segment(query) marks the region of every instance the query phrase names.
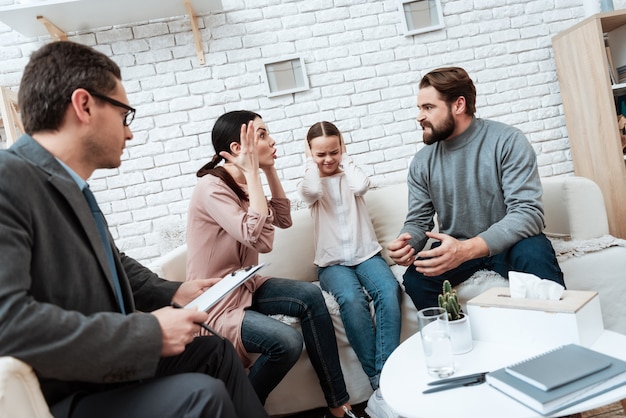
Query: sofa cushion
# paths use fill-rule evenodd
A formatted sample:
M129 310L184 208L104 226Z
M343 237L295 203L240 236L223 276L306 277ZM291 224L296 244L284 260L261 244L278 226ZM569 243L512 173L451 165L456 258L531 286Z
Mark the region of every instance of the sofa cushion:
M406 184L397 184L379 188L371 189L365 194L364 198L379 242L383 248L382 254L389 265L395 264L389 257L387 249L387 244L395 239L398 235L403 226L408 208L408 194Z
M283 229L275 228L275 234L272 252L259 255L259 263L270 263L263 270L262 274L267 276L300 280L312 282L317 280L317 272L316 267L313 263L314 256L313 231L313 224L310 213L308 209L301 209L292 212L292 226L287 229Z
M544 191L543 198L546 227L544 232L548 236L578 240L587 240L609 234L608 221L602 193L599 187L592 180L582 177L572 176L574 177L554 177L542 178L542 184Z

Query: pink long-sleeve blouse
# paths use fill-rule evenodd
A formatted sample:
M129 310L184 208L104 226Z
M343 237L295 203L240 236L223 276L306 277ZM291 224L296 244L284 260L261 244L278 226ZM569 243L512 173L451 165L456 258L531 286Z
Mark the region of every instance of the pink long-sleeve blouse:
M235 270L258 263L258 254L270 252L273 246L274 226L285 228L291 226L290 201L285 198L273 198L268 202L269 214L265 215L249 210L249 202L241 200L218 176L206 175L200 178L192 194L189 207L186 237L187 241L187 280L207 278L223 277ZM253 292L270 277L257 275L229 294L209 311L209 324L233 343L245 367L250 367L251 360L243 345L241 338L241 325L245 309L251 305ZM246 184L240 184L243 190L247 191Z

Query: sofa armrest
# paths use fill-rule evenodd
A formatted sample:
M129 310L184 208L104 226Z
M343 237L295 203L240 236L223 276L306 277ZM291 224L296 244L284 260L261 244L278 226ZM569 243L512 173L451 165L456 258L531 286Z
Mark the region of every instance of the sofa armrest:
M577 176L568 177L553 177L541 178L544 191L543 198L546 228L544 233L549 236L577 240L583 240L597 238L609 234L608 223L602 192L595 182L589 179Z
M51 413L40 389L39 383L31 367L27 364L13 357L0 357L0 417L21 417L44 418L52 418Z
M184 282L186 279L186 263L187 245L183 244L160 257L150 264L148 268L161 277L168 280Z

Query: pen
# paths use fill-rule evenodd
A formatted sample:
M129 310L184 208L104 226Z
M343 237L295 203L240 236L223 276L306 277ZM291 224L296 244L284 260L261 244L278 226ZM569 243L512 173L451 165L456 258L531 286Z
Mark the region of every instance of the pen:
M207 331L218 337L222 339L224 339L224 337L218 333L218 332L208 325L204 323L196 323L198 322L194 323L200 326ZM182 306L174 302L170 305L174 308L179 309L184 309Z
M452 389L460 387L471 386L481 384L485 382L484 378L477 378L477 379L466 381L461 380L448 384L436 386L430 387L432 388L427 389L422 392L423 394L427 394L445 390Z
M457 382L470 380L471 381L478 379L480 379L484 377L486 373L484 371L479 373L472 374L448 378L444 379L430 382L426 385L431 386L438 385Z
M445 379L440 380L428 383L428 386L432 386L431 388L427 389L422 392L424 394L432 393L442 391L459 387L469 386L481 384L485 382L485 378L486 372L485 372Z
M463 382L458 382L460 383L454 383L447 385L435 386L430 388L423 391L422 392L423 394L427 394L442 391L464 386L467 384Z

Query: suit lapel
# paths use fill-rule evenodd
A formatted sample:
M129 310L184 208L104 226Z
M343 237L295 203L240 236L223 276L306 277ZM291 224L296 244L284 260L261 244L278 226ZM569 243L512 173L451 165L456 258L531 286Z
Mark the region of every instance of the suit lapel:
M113 285L113 279L111 275L102 241L92 214L88 205L82 193L73 179L68 175L66 178L54 175L49 178L49 182L65 197L72 208L80 223L85 231L92 248L96 255L99 263L111 285Z
M11 148L12 151L39 167L49 175L48 181L65 197L85 232L99 264L105 275L114 295L115 293L112 274L109 267L103 245L96 224L84 195L75 181L59 163L56 158L29 136L24 134ZM117 251L113 251L116 266L120 266L119 257ZM107 232L111 243L113 241L107 225ZM122 285L123 291L128 289L126 285ZM121 277L126 274L117 273ZM125 301L129 298L124 297Z

